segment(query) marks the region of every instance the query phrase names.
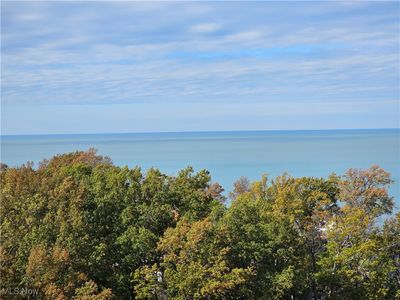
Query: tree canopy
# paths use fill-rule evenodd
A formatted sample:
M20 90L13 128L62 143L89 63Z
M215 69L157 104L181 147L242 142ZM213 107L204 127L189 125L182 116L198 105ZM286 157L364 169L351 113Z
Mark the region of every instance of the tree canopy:
M37 299L290 299L400 299L400 214L390 216L383 222L377 221L381 216L393 212L393 198L388 195L388 188L392 181L389 174L377 165L365 170L351 169L342 176L332 175L327 178L300 177L294 178L287 174L271 179L264 176L260 181L250 182L245 176L239 179L230 195L231 202L225 203L224 189L217 183L212 181L208 170L195 171L189 166L174 176L164 174L159 170L114 166L110 158L98 155L94 149L55 156L40 163L36 169L31 162L16 168L1 164L1 229L0 264L2 296L24 299L24 295L6 295L7 288L29 288L38 290Z

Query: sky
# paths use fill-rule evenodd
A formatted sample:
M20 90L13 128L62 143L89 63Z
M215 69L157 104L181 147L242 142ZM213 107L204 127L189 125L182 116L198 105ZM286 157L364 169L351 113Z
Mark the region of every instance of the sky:
M331 129L360 128L400 128L400 111L399 2L333 2L327 1L307 2L155 2L55 1L51 2L29 1L1 1L1 134L47 134L181 131L262 130Z

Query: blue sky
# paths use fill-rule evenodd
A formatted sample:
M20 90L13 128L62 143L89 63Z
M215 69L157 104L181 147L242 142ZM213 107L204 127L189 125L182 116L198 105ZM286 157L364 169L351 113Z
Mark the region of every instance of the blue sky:
M399 2L130 2L70 1L38 2L2 1L1 8L2 35L1 134L83 133L114 132L310 129L353 128L399 128Z

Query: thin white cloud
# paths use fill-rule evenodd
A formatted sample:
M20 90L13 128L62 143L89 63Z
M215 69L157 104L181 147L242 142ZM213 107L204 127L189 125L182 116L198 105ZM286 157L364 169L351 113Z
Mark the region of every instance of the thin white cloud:
M236 33L229 35L226 37L226 41L232 43L237 43L251 41L256 41L260 40L263 36L263 32L255 30L251 30L253 31L245 31Z
M215 32L221 29L222 27L222 25L217 23L204 23L200 24L196 24L189 29L193 32L198 33L210 33Z
M43 16L39 14L31 13L27 13L25 14L21 14L17 16L17 20L20 21L37 21L43 18Z

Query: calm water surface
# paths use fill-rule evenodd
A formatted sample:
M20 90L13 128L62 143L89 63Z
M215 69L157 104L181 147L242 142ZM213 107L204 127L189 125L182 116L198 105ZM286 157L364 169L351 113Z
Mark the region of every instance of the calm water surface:
M38 162L59 153L87 149L91 147L97 148L100 154L110 156L116 165L140 166L145 170L151 167L156 167L169 174L175 174L178 170L190 165L199 170L204 168L210 171L214 181L220 182L226 190L230 190L234 180L244 175L252 179L258 179L265 173L274 176L287 172L294 176L328 176L332 171L342 175L348 168L367 168L374 164L378 164L391 173L395 183L389 191L396 199L398 210L400 195L400 129L386 129L382 130L338 130L316 131L276 131L161 133L97 134L16 136L1 136L1 161L11 166L17 166L28 161Z

